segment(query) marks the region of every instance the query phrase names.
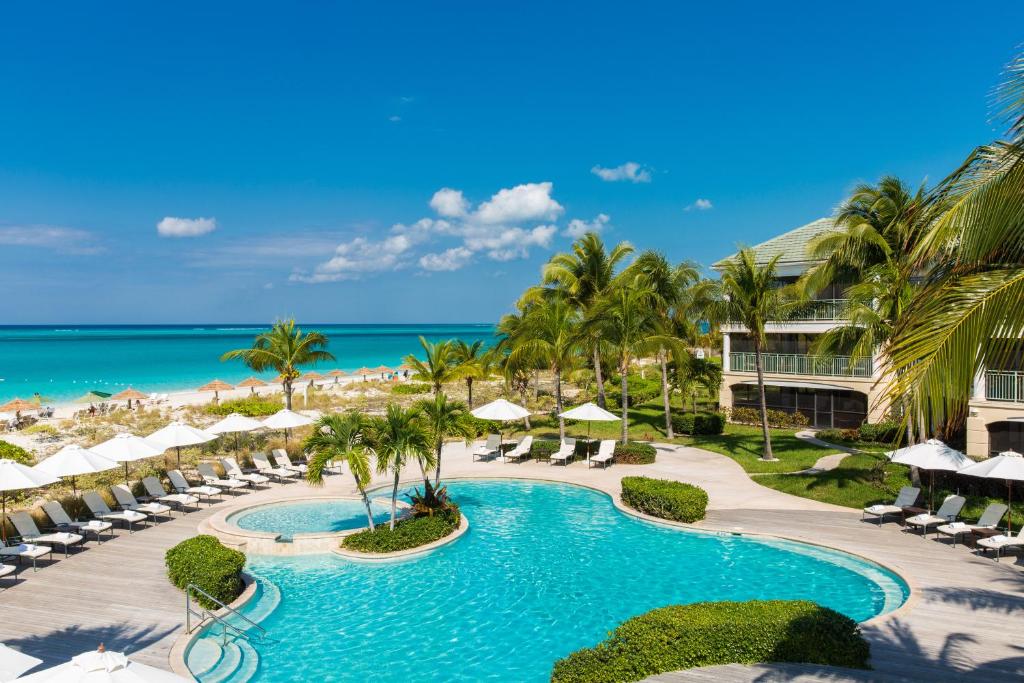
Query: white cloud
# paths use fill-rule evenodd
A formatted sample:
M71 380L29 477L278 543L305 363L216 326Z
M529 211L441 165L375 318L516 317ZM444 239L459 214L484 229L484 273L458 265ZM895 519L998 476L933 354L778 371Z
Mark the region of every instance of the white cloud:
M606 182L628 181L634 183L647 183L651 181L651 172L636 162L629 161L613 168L606 168L599 165L592 167L591 172Z
M455 271L466 265L473 255L472 251L465 247L456 247L448 249L441 253L430 253L426 254L419 259L419 265L424 269L430 271Z
M217 228L216 219L202 217L193 219L167 216L157 223L157 230L160 235L166 237L191 237L200 236L211 232Z
M704 211L711 210L713 207L711 200L703 198L698 198L691 204L684 208L684 211L688 212L693 211Z
M488 233L476 233L466 236L465 243L466 247L473 251L486 251L488 257L497 261L507 261L519 258L526 258L529 254L529 248L533 246L548 247L552 238L557 231L557 227L553 225L541 225L529 230L516 227L506 228Z
M554 185L550 182L520 184L512 188L503 189L496 193L487 201L480 204L472 217L475 222L490 224L503 224L539 220L552 220L564 211L563 207L550 196Z
M465 216L469 207L469 203L461 191L445 187L437 191L431 199L429 205L440 216L452 218Z
M0 226L0 245L4 246L48 249L61 253L80 255L91 255L103 252L104 248L97 244L95 236L87 230L36 224L32 225Z
M585 221L581 219L572 219L564 232L565 235L574 239L578 239L588 232L600 233L609 225L610 217L606 214L600 213L591 221Z
M356 279L365 274L398 269L405 266L407 253L414 244L414 240L407 235L395 234L381 241L372 241L362 237L358 237L337 246L332 258L316 266L312 273L296 272L290 276L290 280L312 283L332 282L342 280Z

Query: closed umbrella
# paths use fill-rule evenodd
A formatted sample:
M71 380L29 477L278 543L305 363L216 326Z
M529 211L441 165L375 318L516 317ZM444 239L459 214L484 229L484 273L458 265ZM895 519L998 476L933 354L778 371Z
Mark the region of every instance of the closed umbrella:
M964 454L936 439L930 439L926 442L898 449L887 454L893 463L915 466L931 472L931 481L929 489L929 509L932 509L934 486L934 471L958 471L973 461Z
M18 679L20 683L188 683L186 679L164 670L131 661L122 653L105 651L102 644L98 650L77 655L68 662Z
M285 439L286 445L288 441L288 430L293 428L312 424L314 420L302 414L287 409L283 409L262 421L262 426L272 429L280 429L284 430Z
M496 400L472 410L471 413L474 417L481 419L505 423L504 422L522 419L529 416L530 412L526 409L516 404L510 402L504 399L496 399ZM502 434L499 429L499 453L502 438Z
M109 470L117 467L117 462L99 454L95 453L76 444L69 444L61 449L38 464L33 468L38 472L55 477L70 477L74 494L77 495L77 491L75 477L78 475L96 473Z
M588 425L587 439L590 440L591 421L617 421L622 418L590 402L581 405L563 412L558 417L580 421L586 421ZM590 450L588 446L587 452L589 461Z
M0 643L0 682L4 683L12 681L25 672L42 663L42 660L23 653Z
M121 433L108 440L89 449L93 452L112 460L124 463L126 486L128 483L128 463L161 455L166 449L153 445L141 437L128 433Z
M208 442L216 438L216 435L191 426L179 421L174 421L169 424L147 436L146 440L155 446L165 449L175 447L177 454L177 464L180 470L180 453L181 447L195 445Z
M56 482L57 478L34 469L30 467L9 459L0 459L0 498L2 498L2 518L0 518L0 533L6 543L6 492L9 491L35 488Z
M236 457L239 451L239 433L253 431L264 427L263 423L255 419L236 413L232 413L215 424L205 430L210 433L220 435L230 433L235 433L236 437Z
M957 473L966 475L994 479L1002 479L1006 481L1007 487L1007 518L1008 534L1012 532L1012 481L1024 481L1024 458L1021 454L1011 450L1003 452L994 457L964 467Z

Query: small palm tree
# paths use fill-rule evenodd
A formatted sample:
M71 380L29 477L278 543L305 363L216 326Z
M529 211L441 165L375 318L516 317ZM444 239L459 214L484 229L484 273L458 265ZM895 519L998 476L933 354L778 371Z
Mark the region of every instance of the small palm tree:
M717 395L722 381L722 370L720 365L707 359L697 358L689 354L682 357L682 362L677 362L675 377L677 386L680 392L691 399L691 409L695 414L697 410L696 401L699 391L703 390L706 394Z
M418 460L424 470L424 483L430 485L425 473L426 468L434 466L434 457L427 430L422 421L419 411L415 409L404 409L396 404L389 404L384 415L373 419L369 429L369 441L373 448L377 458L377 471L381 474L393 473L393 488L391 500L391 515L389 529L394 529L397 513L397 498L401 472L411 458Z
M473 409L473 383L475 379L485 379L490 373L492 362L492 356L481 339L469 344L460 339L452 341L451 358L455 365L456 371L466 383L468 396L468 408Z
M304 441L303 448L312 454L308 467L307 481L311 486L323 486L325 468L330 461L347 461L365 507L370 531L375 528L372 510L365 487L371 482L370 459L372 452L363 442L364 430L367 425L365 418L357 411L353 410L343 414L325 414L315 423L313 433Z
M422 360L411 354L405 357L404 361L412 368L413 373L412 377L417 380L430 383L434 394L438 393L445 384L460 378L461 373L457 372L453 356L453 342L449 340L432 343L420 335L419 340L426 359Z
M221 356L221 361L240 359L249 367L258 373L271 368L281 374L286 408L292 409L292 384L301 374L299 368L304 365L336 360L334 355L327 351L328 339L324 334L314 331L303 333L295 324L294 320L276 322L270 331L258 334L250 348L232 350Z
M456 437L464 439L467 443L475 436L475 431L469 422L470 413L462 402L449 401L444 392L438 392L432 400L423 400L416 403L416 408L420 411L422 420L426 427L433 450L436 463L434 489L440 486L442 450L445 439Z

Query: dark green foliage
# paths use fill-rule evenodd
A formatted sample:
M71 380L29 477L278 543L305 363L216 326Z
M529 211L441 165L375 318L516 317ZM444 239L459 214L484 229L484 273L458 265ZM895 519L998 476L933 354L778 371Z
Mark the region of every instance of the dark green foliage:
M465 419L466 423L473 432L476 437L483 436L490 433L494 433L499 424L495 422L481 419L468 415Z
M216 404L211 404L205 408L206 412L215 415L228 415L232 413L238 413L250 417L269 416L281 410L283 406L280 400L263 398L256 396L222 401Z
M9 459L22 464L31 465L34 460L32 454L23 448L5 441L0 440L0 459Z
M767 413L769 427L798 429L809 426L809 419L802 413L797 412L791 413L785 411L769 409ZM761 421L759 409L747 407L733 407L730 413L730 419L734 422L745 424L760 425Z
M532 444L530 452L530 457L537 460L548 460L552 454L558 451L560 445L558 441L550 440L535 439Z
M176 586L184 590L189 583L194 584L224 604L228 604L240 595L245 586L240 575L245 563L245 554L226 547L215 537L208 535L199 535L181 542L167 551L165 555L165 561L170 581ZM214 609L219 606L198 593L197 599L205 608Z
M391 390L393 394L402 395L416 395L429 393L431 390L431 386L427 383L408 382L406 383L399 383L392 386Z
M366 530L343 538L342 545L346 549L369 553L386 553L416 548L436 541L449 535L459 528L460 514L458 506L452 503L450 509L430 516L419 516L403 519L397 522L393 531L386 525L380 525L373 531Z
M457 508L448 495L447 486L434 487L429 481L425 481L424 490L421 494L419 487L415 489L413 494L407 494L414 516L432 516L450 511Z
M867 442L885 444L893 444L900 437L902 429L899 422L891 421L886 421L872 424L864 423L859 430L859 440Z
M655 462L657 450L649 444L637 442L629 442L625 444L616 444L614 451L614 459L616 463L623 464L651 464Z
M859 430L855 429L824 429L817 432L817 438L829 443L836 444L846 444L853 443L860 440Z
M661 673L698 667L731 663L797 662L868 669L869 645L864 639L856 622L842 614L808 601L753 601L745 602L711 602L662 607L628 620L615 629L609 638L595 647L580 650L556 662L551 679L553 683L622 683L636 681Z
M636 510L660 518L687 523L695 522L704 518L708 499L707 493L697 486L675 481L633 476L623 478L621 482L623 502Z
M660 376L654 376L658 374L652 371L651 376L644 378L637 374L629 375L627 379L628 402L630 406L639 406L661 395L661 385ZM621 381L619 375L609 379L605 383L605 389L610 410L613 407L621 409Z
M674 414L672 418L673 430L680 433L695 435L715 435L723 433L725 425L725 416L720 413L706 413L690 413Z

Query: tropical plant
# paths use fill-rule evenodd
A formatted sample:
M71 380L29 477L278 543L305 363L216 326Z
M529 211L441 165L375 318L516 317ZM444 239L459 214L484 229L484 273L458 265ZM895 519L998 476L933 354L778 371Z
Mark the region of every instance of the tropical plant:
M698 358L686 353L677 363L674 376L677 388L683 396L690 398L692 413L698 412L696 402L698 394L702 389L707 395L717 395L722 382L722 369L719 364L708 359Z
M426 357L422 360L411 354L403 359L412 368L412 378L416 380L430 383L434 392L439 392L444 384L459 379L461 375L455 364L453 356L453 344L452 339L433 343L420 336L419 341Z
M368 431L368 440L375 453L378 474L393 474L393 489L391 499L390 529L394 529L397 513L397 496L401 472L411 458L415 458L420 464L425 484L429 484L425 470L435 465L428 433L417 408L405 409L396 404L389 404L383 416L372 419Z
M335 360L334 355L327 351L328 339L324 334L314 331L303 333L296 325L294 320L277 321L269 331L257 335L251 348L233 350L221 355L221 361L240 359L250 368L257 372L272 369L280 373L285 399L285 405L289 410L292 406L292 387L294 380L300 376L300 366Z
M492 363L492 356L482 340L478 340L468 345L464 340L458 339L452 343L451 354L451 359L455 364L457 372L466 383L468 396L467 400L469 408L473 409L473 383L475 379L484 379L490 374Z
M412 494L407 494L414 516L432 516L445 513L455 507L448 494L446 486L434 487L428 481L422 493L417 487Z
M537 361L521 350L514 359L511 354L516 339L520 337L523 321L523 311L529 306L521 306L520 312L516 314L508 314L502 317L497 327L497 333L498 341L494 348L495 363L504 380L507 392L513 392L519 395L520 402L526 406L531 375L537 369ZM531 429L528 415L524 421L527 430Z
M462 438L468 443L477 434L470 420L471 416L464 403L456 401L450 401L444 392L438 392L431 401L426 399L417 402L416 407L420 412L422 421L426 427L430 444L433 450L435 462L435 488L440 485L442 453L445 438Z
M306 439L303 445L304 450L312 454L308 465L307 482L313 486L323 486L324 472L330 462L346 461L352 473L366 511L369 529L375 529L373 514L366 489L371 480L371 467L370 463L372 452L364 442L364 431L368 423L360 412L353 410L342 414L324 414L315 424L312 432Z

